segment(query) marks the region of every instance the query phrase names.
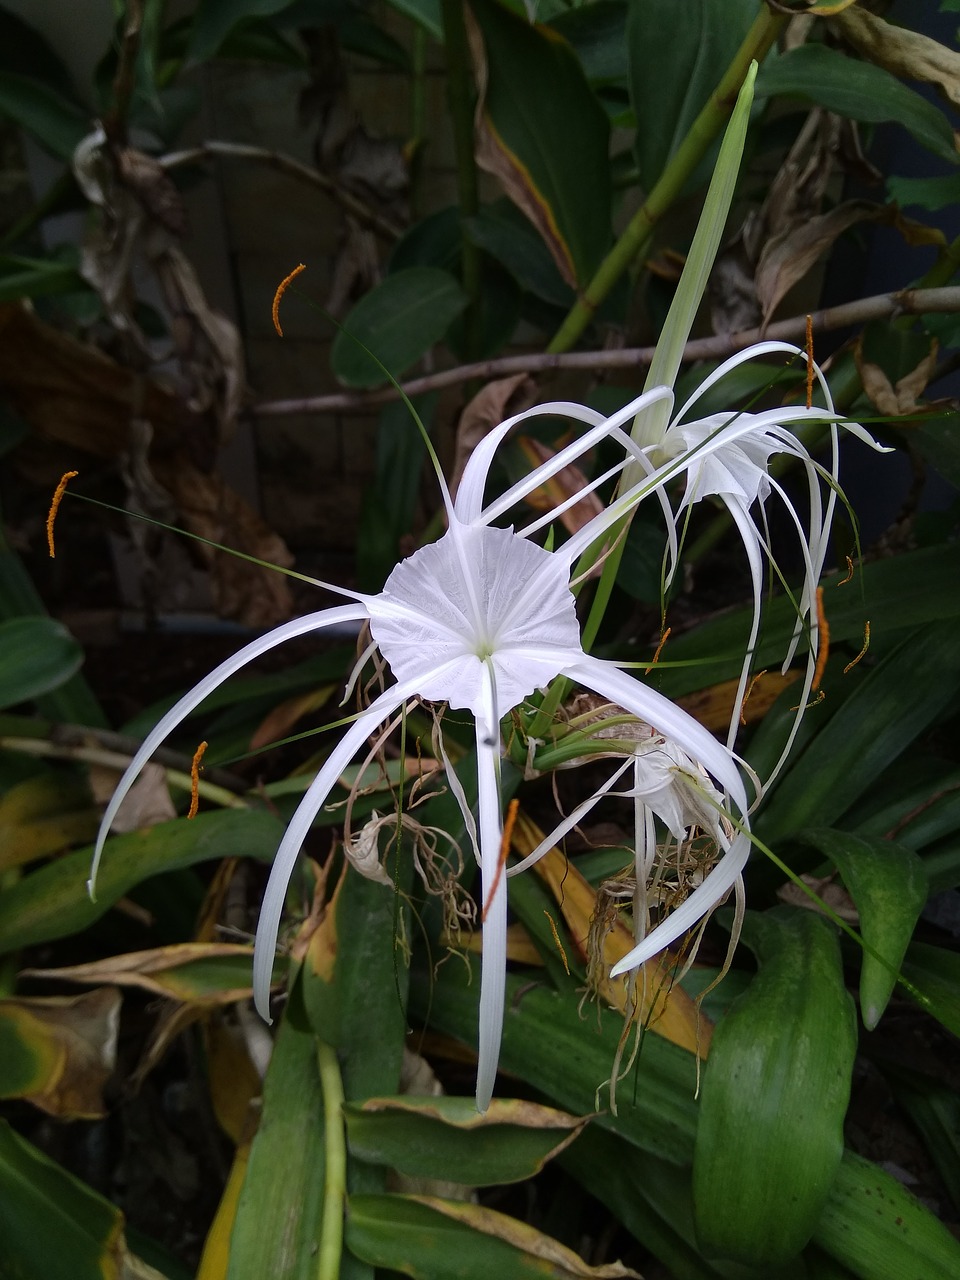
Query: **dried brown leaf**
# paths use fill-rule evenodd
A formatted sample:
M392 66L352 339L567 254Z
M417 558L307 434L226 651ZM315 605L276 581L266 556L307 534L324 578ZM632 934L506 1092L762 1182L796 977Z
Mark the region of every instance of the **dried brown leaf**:
M22 1097L48 1113L63 1118L98 1118L106 1114L102 1091L115 1066L121 995L114 987L108 987L76 997L0 999L0 1023L6 1023L5 1044L11 1036L19 1040L34 1062L33 1073L11 1096Z
M893 417L912 414L917 411L919 398L928 384L936 367L938 351L938 342L932 338L930 349L914 368L893 384L886 373L880 366L869 361L863 353L862 342L856 344L855 353L857 366L865 392L880 414Z
M453 474L450 486L451 494L455 496L464 469L475 448L492 429L510 415L521 411L533 403L534 382L525 374L518 374L489 383L480 390L468 403L461 414L456 433Z
M894 25L856 4L848 8L834 17L834 23L846 40L866 58L900 78L933 84L956 107L960 108L960 54L928 36L904 27Z
M541 486L528 495L525 501L537 511L550 511L577 493L582 493L589 483L584 471L572 464L565 467ZM572 534L577 532L604 510L604 506L597 493L587 493L559 516L560 522ZM555 457L555 451L532 437L520 436L516 441L533 469Z

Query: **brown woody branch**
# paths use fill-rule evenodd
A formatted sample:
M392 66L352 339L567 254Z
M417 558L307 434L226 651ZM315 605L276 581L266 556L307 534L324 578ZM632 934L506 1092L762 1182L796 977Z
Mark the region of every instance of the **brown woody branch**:
M534 373L564 369L584 369L592 372L621 369L640 370L650 364L655 348L650 347L558 354L521 354L480 361L415 378L401 384L406 395L411 396L475 380L489 380L519 373ZM812 313L814 332L825 332L901 314L944 313L960 312L960 286L925 289L910 289L868 297ZM366 392L341 392L302 398L262 402L251 407L256 416L283 416L302 413L361 412L400 397L394 386ZM802 315L769 324L765 330L755 329L689 341L683 355L684 362L726 358L763 339L803 341L807 316Z
M305 164L288 155L260 147L219 141L207 141L196 147L160 157L159 163L165 170L220 158L236 159L260 163L319 188L359 221L392 244L403 234L403 228L387 219L357 196L320 171Z

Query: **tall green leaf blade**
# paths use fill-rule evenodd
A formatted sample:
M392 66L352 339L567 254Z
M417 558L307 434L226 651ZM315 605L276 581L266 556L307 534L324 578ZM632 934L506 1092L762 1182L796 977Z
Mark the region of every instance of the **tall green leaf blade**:
M869 123L893 121L904 126L918 142L937 155L954 163L959 159L951 126L941 111L880 66L849 57L822 44L809 43L793 49L778 58L767 62L758 77L757 97L778 96L797 97L852 119Z
M815 1230L843 1155L843 1126L856 1047L855 1012L844 985L839 945L833 927L813 912L777 910L748 914L742 935L760 959L759 975L716 1026L709 1059L705 1064L693 1170L697 1231L703 1251L755 1266L785 1264L802 1250Z
M862 958L860 989L861 1015L868 1030L875 1029L894 989L898 972L929 891L922 860L908 847L891 841L863 839L848 832L825 829L810 829L802 833L803 842L811 844L831 859L837 867L858 911L862 938L887 964L865 951Z
M231 1238L226 1280L314 1280L324 1184L324 1116L322 1090L318 1073L316 1040L309 1031L296 1027L288 1014L279 1028L265 1081L260 1124L252 1145Z
M421 266L408 268L389 275L361 299L347 316L331 347L331 365L337 377L350 387L371 388L385 384L388 380L384 368L397 378L443 337L452 321L466 307L466 296L455 278L447 272L437 268Z
M789 836L809 825L830 825L840 817L890 763L899 757L919 734L935 721L960 685L960 647L956 642L956 627L952 619L931 626L904 641L868 674L782 779L757 820L757 832L768 844Z
M482 36L486 62L483 113L486 126L485 144L481 149L480 162L498 175L508 194L534 224L550 248L566 281L582 286L588 282L609 247L611 236L611 182L608 156L609 126L607 116L589 87L581 65L566 40L551 28L531 24L491 0L470 0Z
M124 835L113 836L107 843L97 882L97 900L91 902L86 887L92 860L92 848L78 850L23 877L0 896L0 953L79 932L101 917L110 906L147 878L204 861L226 857L249 857L264 862L271 861L284 831L281 823L270 813L252 810L230 810L198 815L193 821L183 818Z

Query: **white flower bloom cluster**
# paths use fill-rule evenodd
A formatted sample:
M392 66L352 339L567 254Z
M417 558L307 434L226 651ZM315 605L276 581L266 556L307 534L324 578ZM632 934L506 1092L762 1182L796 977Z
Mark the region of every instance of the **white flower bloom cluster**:
M452 770L448 771L451 788L459 799L481 874L483 936L477 1105L484 1110L492 1094L499 1056L506 962L507 877L501 864L500 725L504 716L557 677L565 677L643 721L655 731L550 838L558 839L627 773L627 790L641 814L656 815L677 838L694 826L713 834L723 854L681 906L659 924L616 966L615 973L627 972L683 935L729 891L742 872L750 848L747 792L734 756L691 716L611 662L584 652L570 581L578 558L646 498L654 496L669 517L669 547L676 563L676 540L666 484L685 477L684 504L718 494L734 515L750 560L758 610L762 535L749 514L774 490L787 501L767 467L773 453L788 453L802 462L810 479L811 529L802 536L807 577L800 608L808 611L823 560L833 496L820 505L820 470L784 424L802 421L838 422L832 407L688 420L688 404L657 441L636 444L622 426L649 405L673 402L671 389L658 386L610 418L568 401L542 405L505 421L479 444L466 466L455 501L444 491L449 530L396 566L379 595L364 595L332 587L351 601L286 623L248 645L213 671L170 710L145 740L108 805L97 842L91 886L112 821L132 783L159 744L215 688L248 662L290 638L342 623L365 621L395 680L350 724L309 786L280 844L263 902L256 942L254 985L257 1008L269 1020L270 978L287 883L303 841L340 775L374 732L413 697L471 712L475 721L478 803L473 813ZM587 427L580 438L489 503L485 495L490 467L504 439L525 418L564 416ZM523 499L604 439L617 443L623 455L615 467L521 530L496 525ZM641 477L576 534L551 551L531 539L586 493L624 471ZM767 342L756 353L796 350ZM537 852L509 872L513 874L535 860Z

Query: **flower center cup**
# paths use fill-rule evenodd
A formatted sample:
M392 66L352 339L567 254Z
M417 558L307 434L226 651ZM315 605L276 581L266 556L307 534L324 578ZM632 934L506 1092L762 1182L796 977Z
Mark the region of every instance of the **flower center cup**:
M485 667L493 680L501 715L555 677L567 663L583 654L567 562L508 529L457 523L438 542L423 547L395 567L386 582L383 592L369 602L371 632L397 681L418 680L421 697L479 714L484 707Z

